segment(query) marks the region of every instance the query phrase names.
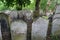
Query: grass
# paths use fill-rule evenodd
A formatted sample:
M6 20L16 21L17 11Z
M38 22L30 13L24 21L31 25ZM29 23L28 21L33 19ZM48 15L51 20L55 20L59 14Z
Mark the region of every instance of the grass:
M17 34L19 35L15 35L13 38L13 40L26 40L26 35L24 34ZM43 37L39 36L32 36L32 40L44 40Z
M60 36L58 35L51 35L51 40L60 40Z
M48 17L46 16L41 16L43 17L41 18L48 19Z
M17 34L19 35L15 35L13 38L13 40L26 40L26 38L25 34Z

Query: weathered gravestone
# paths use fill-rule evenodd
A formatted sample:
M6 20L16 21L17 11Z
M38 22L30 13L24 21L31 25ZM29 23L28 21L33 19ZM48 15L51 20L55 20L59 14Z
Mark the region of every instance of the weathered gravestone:
M19 20L20 18L23 18L23 20L25 20L25 22L27 22L27 30L26 31L27 31L27 35L26 36L27 39L26 40L31 40L32 39L32 40L44 40L46 38L47 28L48 28L48 20L45 20L46 19L40 18L40 17L37 20L33 22L33 20L30 19L34 19L32 18L32 12L30 12L29 10L28 11L27 10L22 10L22 11L11 11L9 13L10 14L9 16L14 20L17 20L13 18L17 18L18 16L17 15L19 14ZM26 27L25 25L24 27L20 25L23 25L23 24L19 24L19 21L18 22L17 21L14 21L14 23L12 23L13 26L11 26L11 29L13 27L13 29L16 31L14 28L14 27L18 27L19 28L17 32L19 34L19 30L21 31L21 27L23 27L23 29L26 29L26 28L24 28L24 27ZM32 28L32 30L30 28ZM31 32L33 33L31 34ZM29 31L29 30L31 30ZM18 39L20 39L18 38ZM16 22L17 22L17 23ZM32 23L33 22L33 23ZM17 24L17 25L16 24ZM19 24L19 25L18 24ZM31 26L32 26L32 27ZM17 29L17 28L16 28ZM25 31L25 30L24 31ZM24 38L23 39L24 39Z
M0 13L0 17L1 29L2 36L2 40L11 40L11 35L9 22L9 16L4 13Z
M53 17L52 28L52 34L55 35L60 35L60 5L58 5L60 4L56 5L56 9L55 13Z
M48 20L39 17L36 21L33 22L32 24L32 31L31 32L32 32L31 37L30 39L32 39L32 40L45 40L46 37L47 29L48 28ZM11 35L20 35L20 36L18 36L18 38L20 40L21 39L21 40L26 40L26 34L28 38L29 35L27 35L27 23L21 20L12 22L12 24L11 24L11 30L13 30L14 34ZM28 29L31 30L29 29L30 27L28 26ZM16 37L16 36L13 36L13 37ZM18 40L15 38L16 40ZM16 25L16 24L18 24ZM31 26L31 24L30 25ZM13 39L15 39L13 38ZM29 24L28 24L29 25Z
M16 11L11 11L6 14L10 14L9 15L12 20L12 22L18 20L19 19L20 21L20 19L24 20L27 24L27 34L26 38L27 36L26 40L31 40L31 35L32 23L32 15L30 10L26 10L18 11L14 10Z

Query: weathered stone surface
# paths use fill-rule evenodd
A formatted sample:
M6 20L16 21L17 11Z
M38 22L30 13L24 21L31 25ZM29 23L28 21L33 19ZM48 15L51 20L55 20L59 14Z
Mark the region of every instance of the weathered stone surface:
M60 5L58 5L60 4L56 5L56 9L55 14L60 13Z
M9 15L12 20L16 20L19 14L19 19L22 18L23 18L23 16L27 18L27 19L31 19L33 15L33 11L31 10L23 10L19 11L15 10L6 10L8 11L3 11L4 13Z
M60 14L55 14L53 17L53 21L56 19L60 19Z
M48 25L48 20L41 18L37 19L37 20L33 22L32 27L32 39L35 40L39 40L37 39L41 40L45 39L47 31ZM20 35L20 33L22 33L26 35L27 29L27 24L24 22L20 20L21 21L18 21L12 22L11 26L11 30L13 30L16 34L14 35L18 34ZM26 36L25 35L25 37L26 37ZM23 36L23 38L24 38L24 37Z
M55 34L60 35L60 19L55 19L52 24L52 34Z
M56 9L53 19L52 28L52 34L56 35L60 35L60 5L58 5L57 4Z

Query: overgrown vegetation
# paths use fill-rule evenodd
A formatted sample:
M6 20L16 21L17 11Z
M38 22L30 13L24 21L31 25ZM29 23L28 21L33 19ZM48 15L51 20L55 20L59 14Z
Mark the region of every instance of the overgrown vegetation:
M58 35L51 35L51 40L60 40L60 36Z
M13 10L17 10L28 9L35 10L34 14L35 14L34 16L35 18L40 15L38 14L40 10L44 10L42 11L44 12L51 10L54 11L56 3L56 0L50 0L50 4L47 4L48 0L37 0L39 1L35 0L0 0L0 10L8 10L6 9ZM59 40L60 38L60 36L54 36L56 35L53 36L52 34L51 39L52 40ZM43 18L47 19L49 17L43 16ZM59 4L60 0L57 1ZM29 30L30 32L32 31L30 30ZM38 3L38 4L37 5L37 3ZM30 25L30 27L31 27L31 26ZM50 32L50 31L49 30L49 32Z
M17 8L18 9L30 9L34 10L35 6L35 0L27 0L29 1L25 0L20 1L18 0L12 0L8 1L10 0L7 0L3 1L5 0L0 0L0 10L2 10L9 9L10 11L10 9L13 10ZM46 9L48 0L41 0L40 5L40 10L41 8L44 12ZM51 3L49 7L48 8L50 11L52 9L53 10L55 6L56 2L57 1L51 0ZM59 2L59 1L58 0L58 2Z

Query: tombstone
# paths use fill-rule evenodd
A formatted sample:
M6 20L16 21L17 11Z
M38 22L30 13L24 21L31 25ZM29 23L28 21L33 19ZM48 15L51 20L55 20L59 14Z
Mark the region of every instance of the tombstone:
M43 18L39 17L37 20L32 23L32 40L46 40L46 36L48 27L48 20L47 20Z
M18 40L16 39L21 40L26 40L26 37L27 25L23 20L18 20L20 21L15 21L11 23L11 31L12 35L11 33L12 37L12 40ZM17 39L17 37L18 37L18 38Z
M32 36L28 37L28 34L32 35L31 34L30 32L32 32L28 30L30 30L29 26L30 28L29 24L31 23L29 22L30 21L31 17L31 15L32 15L30 10L24 10L20 11L15 11L7 12L11 15L9 15L12 19L12 23L14 19L16 22L16 18L17 20L21 18L21 19L27 23L27 35L27 40L29 39L30 40L32 38L30 37ZM28 19L29 20L28 22L25 20ZM31 25L32 27L32 22ZM23 17L24 17L24 18L23 19ZM18 26L18 25L17 24L17 26Z
M32 39L32 40L38 40L39 39L39 40L42 40L46 38L47 27L48 27L48 21L42 18L37 19L35 22L32 23L33 20L30 19L34 19L32 18L32 15L30 11L26 11L26 10L18 11L19 12L15 11L15 12L10 14L10 17L12 15L13 18L15 17L13 15L15 15L14 13L16 12L17 13L19 14L19 18L24 16L24 20L23 21L25 20L26 23L25 24L27 23L27 30L26 29L24 31L26 30L27 33L27 35L26 35L26 40L31 40ZM16 23L16 21L14 21L14 23L12 22L15 25L13 27L18 27L19 26L19 27L26 27L23 23L22 24L19 24L19 20L18 23ZM21 31L21 29L20 28L14 28L15 31L14 32L17 32L17 34L21 34L19 33L19 29ZM32 28L32 30L30 30L30 27ZM24 26L21 26L21 25L24 25ZM16 31L17 29L18 31ZM17 15L16 15L17 18ZM21 15L23 15L21 16ZM11 11L12 12L12 11ZM12 15L13 14L13 15ZM14 20L15 20L15 19ZM28 19L28 20L27 19ZM15 24L16 23L16 24ZM17 25L16 24L17 24ZM18 25L19 24L19 25ZM12 26L11 26L12 27ZM24 29L24 28L23 28ZM30 31L29 30L30 30ZM13 31L12 32L13 32ZM32 33L32 34L31 33ZM14 35L14 34L13 34ZM19 39L19 38L18 38ZM24 39L24 38L23 38Z
M0 17L1 29L2 36L2 40L11 40L11 36L10 27L9 20L9 16L4 13L0 13Z
M45 39L46 36L47 28L48 27L48 20L46 20L42 18L37 19L36 21L34 21L33 23L31 22L31 25L30 22L28 21L29 23L27 23L21 20L12 22L12 24L11 24L11 30L13 30L12 32L14 32L15 34L12 34L12 36L14 37L14 35L19 35L18 38L20 40L21 37L21 40L26 40L26 39L28 40L28 39L31 39L31 40L38 40L39 39L39 40L42 40ZM29 31L31 26L32 26L32 30L31 31ZM29 33L31 32L32 34ZM29 28L27 29L27 27ZM29 36L29 34L31 35ZM15 37L17 37L17 36L15 36ZM18 24L16 25L16 24ZM14 38L13 39L14 40ZM16 38L15 38L17 40ZM20 35L21 35L21 36ZM22 37L23 36L23 37ZM29 37L29 38L28 37ZM28 39L27 38L28 38Z
M55 13L53 17L52 28L52 34L55 35L60 35L60 4L58 4L57 6L56 4L56 9Z

